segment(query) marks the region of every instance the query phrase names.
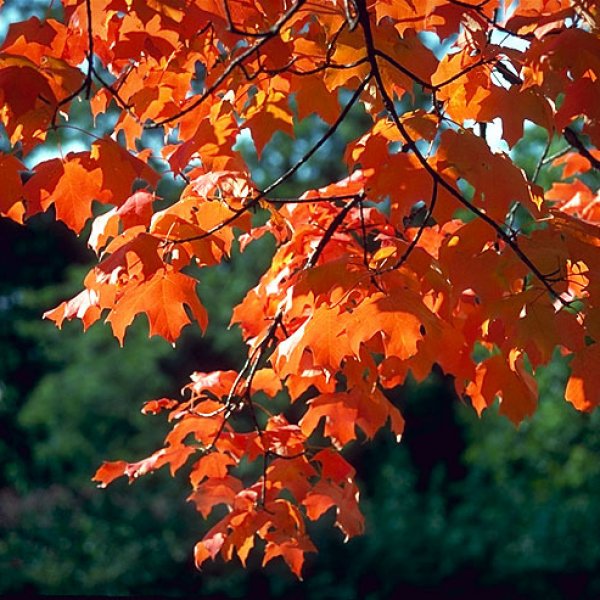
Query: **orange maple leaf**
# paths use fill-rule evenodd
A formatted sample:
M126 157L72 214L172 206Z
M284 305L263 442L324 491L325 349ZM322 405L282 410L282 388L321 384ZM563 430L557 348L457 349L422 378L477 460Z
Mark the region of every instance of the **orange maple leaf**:
M190 318L186 312L184 306L189 307L192 315L202 329L206 328L208 320L206 311L200 302L195 291L196 281L187 275L162 269L153 274L151 278L139 284L136 293L125 296L118 301L106 319L112 326L113 332L122 345L126 329L137 314L143 313L147 315L150 327L150 336L159 335L171 343L175 343L183 326L191 322Z

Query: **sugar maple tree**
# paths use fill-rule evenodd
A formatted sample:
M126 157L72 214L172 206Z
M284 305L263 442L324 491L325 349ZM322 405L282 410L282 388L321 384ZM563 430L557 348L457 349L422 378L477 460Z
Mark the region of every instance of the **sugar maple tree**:
M340 452L350 441L372 437L387 423L400 438L404 419L385 394L411 374L419 381L437 364L454 378L456 393L480 413L499 398L501 412L516 423L536 411L536 371L557 349L572 360L565 398L580 410L590 410L600 402L600 207L590 171L598 168L600 156L600 10L593 0L196 0L66 0L43 20L36 17L10 25L0 51L0 116L4 129L1 163L0 213L19 222L52 207L57 218L78 234L91 221L89 244L100 257L78 295L45 314L57 323L78 317L86 328L103 317L121 343L135 316L145 313L151 332L173 343L192 320L204 330L208 320L189 269L214 266L229 257L234 243L243 248L268 233L278 245L269 268L232 314L247 343L247 360L238 371L195 372L181 399L162 398L145 403L144 413L168 412L172 427L163 447L138 463L106 462L94 477L103 487L121 475L134 479L168 464L173 474L187 464L192 490L190 498L205 519L220 504L229 508L194 549L197 566L216 556L244 561L259 538L266 562L280 555L299 577L305 553L315 551L305 524L335 509L336 524L348 538L364 530L353 469ZM293 136L295 122L315 112L328 127L299 161L264 189L258 188L235 144L241 132L248 129L259 157L276 130ZM281 197L279 190L336 132L356 105L362 105L371 126L345 149L348 177L295 198ZM93 118L109 112L113 125L104 137L87 132L87 149L58 156L42 152L58 130L77 127L75 106L87 101ZM545 130L547 142L530 177L485 138L491 122L502 124L502 138L510 148L523 136L525 120ZM169 174L186 182L178 201L158 210L154 191L160 179ZM547 191L535 184L542 170L557 166L561 178ZM151 143L146 130L160 130L164 144ZM551 143L561 138L563 150L550 156ZM280 412L282 398L297 409ZM113 207L94 211L94 203Z

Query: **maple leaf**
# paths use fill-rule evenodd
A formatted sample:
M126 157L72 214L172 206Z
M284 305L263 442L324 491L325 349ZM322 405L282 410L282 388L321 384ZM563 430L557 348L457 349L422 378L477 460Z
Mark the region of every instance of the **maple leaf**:
M142 414L157 414L165 409L170 409L178 405L179 403L178 401L166 398L162 398L157 400L151 400L144 403L144 407L142 409Z
M289 490L297 501L301 501L312 487L308 479L317 475L315 470L304 456L300 456L289 460L285 458L275 459L269 467L266 474L267 478L267 485L271 488Z
M45 131L50 123L53 112L52 107L57 107L57 99L48 79L28 58L21 56L12 56L8 54L0 54L0 102L3 108L0 118L9 136L11 145L21 143L25 151L30 152L38 142L45 140Z
M25 210L22 202L23 188L20 172L25 170L24 166L15 156L0 154L0 170L2 171L5 185L0 191L0 214L16 221L22 224Z
M339 310L322 306L316 308L310 318L291 336L279 345L277 352L277 363L278 374L282 377L291 372L296 372L305 349L310 349L316 365L337 367L351 351L347 336L344 331L344 322L340 318Z
M501 394L500 412L507 415L513 422L518 423L522 421L524 417L533 413L536 407L537 391L537 384L534 378L527 371L523 363L523 357L519 351L511 350L507 360L503 355L498 354L478 365L476 379L467 389L467 393L471 396L474 406L479 413L491 403L497 393Z
M23 194L28 204L35 207L39 206L41 210L46 210L53 204L56 209L56 217L64 222L77 233L81 231L86 222L92 215L92 202L100 198L102 190L100 169L93 168L88 152L68 155L65 161L58 159L52 159L37 165L32 176L24 186Z
M113 208L105 213L96 217L93 221L88 241L88 245L98 254L104 249L110 240L116 238L119 232L119 216L117 213L117 209Z
M112 462L104 462L100 468L97 471L92 480L99 482L99 487L105 487L111 483L115 479L125 474L125 470L127 467L127 462L123 461L114 461Z
M150 335L160 335L173 344L176 341L183 326L188 325L191 321L185 310L184 305L188 306L194 318L203 330L206 328L208 317L195 292L196 281L190 277L181 273L159 270L148 280L140 284L136 295L130 295L119 300L106 319L111 325L115 336L123 343L125 331L139 312L147 315L150 327Z
M236 461L228 455L219 453L211 453L204 456L197 461L192 468L192 472L190 476L190 481L195 490L205 478L216 479L222 479L228 476L228 467L237 463Z
M598 344L596 343L587 347L581 352L576 355L571 363L571 374L567 383L565 394L565 398L579 410L586 411L590 411L597 406L600 401L598 394L598 372L596 367L598 356Z
M335 507L337 519L336 524L346 536L346 540L356 535L360 535L364 530L364 518L358 508L358 491L354 483L346 482L338 485L332 482L320 481L301 503L307 508L308 517L312 520L318 519L330 508Z
M207 518L215 506L221 504L233 505L237 494L243 488L240 480L229 475L222 478L211 478L204 482L197 485L194 492L189 496L188 500L194 503L198 511L202 514L204 518Z
M307 552L317 552L316 548L308 538L305 536L300 539L287 539L279 544L268 540L265 550L263 562L263 566L277 556L282 556L294 574L302 581L301 571L304 560L304 554Z
M426 333L427 327L434 323L433 315L421 304L420 300L406 290L398 296L390 296L377 294L366 300L348 315L346 322L346 327L353 352L358 356L360 352L360 344L368 342L374 336L381 335L387 356L396 356L404 360L415 354L417 347L417 343Z
M207 446L213 442L216 434L222 428L223 422L222 416L214 410L220 405L212 401L205 401L196 405L196 409L193 415L186 413L183 414L183 418L176 424L166 437L166 442L170 445L174 446L181 445L186 438L192 433L195 439L205 446ZM178 412L177 416L182 416Z
M153 214L152 205L155 199L155 196L146 191L142 190L133 194L117 209L116 214L120 217L124 230L139 225L148 225Z
M348 392L342 392L318 396L311 401L308 411L299 423L305 436L309 437L317 426L321 418L325 416L325 424L324 433L333 440L337 447L341 447L356 438L355 429L355 424L358 414L358 410L353 397Z
M260 157L265 146L271 137L273 132L277 130L293 135L293 120L291 112L287 103L286 95L282 92L276 91L266 94L260 90L254 100L254 104L246 114L246 118L245 125L251 129L258 156Z
M42 317L52 319L60 329L65 319L70 320L74 318L82 319L84 330L100 318L101 310L98 305L98 295L92 290L85 289L70 300L62 303L54 309L45 312Z
M159 176L142 158L147 158L148 152L138 154L138 156L134 156L113 140L108 137L94 142L91 148L90 157L101 173L101 187L103 191L102 200L120 206L132 195L134 182L139 179L144 180L154 186L158 183Z
M313 457L313 461L321 463L323 477L331 480L335 483L341 483L353 478L355 474L354 468L345 460L341 454L330 449L325 449L320 451Z

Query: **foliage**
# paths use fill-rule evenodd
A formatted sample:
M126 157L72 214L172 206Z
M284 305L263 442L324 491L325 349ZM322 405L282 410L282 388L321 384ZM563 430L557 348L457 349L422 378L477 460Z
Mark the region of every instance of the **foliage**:
M237 369L193 373L184 398L163 397L145 403L144 413L168 412L172 426L163 447L141 461L106 461L94 476L101 487L124 475L132 480L167 465L172 475L185 466L193 489L189 499L205 519L221 504L229 509L194 548L197 566L218 555L245 563L255 543L264 550L263 564L280 555L298 577L306 554L315 550L305 524L332 512L346 539L364 531L353 468L339 450L356 439L371 439L387 422L399 439L405 421L391 397L409 375L422 381L434 367L453 377L454 392L481 413L499 400L499 412L517 424L537 410L538 386L535 377L558 351L571 362L565 397L579 410L591 410L598 402L598 224L595 178L587 172L598 166L599 119L598 6L593 2L574 0L469 3L450 0L414 4L403 0L317 2L170 0L165 2L65 0L56 15L12 24L0 51L4 132L0 212L18 222L49 209L76 234L93 218L88 243L100 260L84 279L84 291L45 314L58 324L79 317L86 328L104 316L121 345L135 316L146 314L150 331L174 344L190 321L206 329L209 316L195 289L208 271L268 233L277 243L274 257L258 283L232 312L247 345L247 360ZM345 147L346 177L293 197L276 196L279 187L321 151L359 105L366 128ZM294 124L315 111L324 124L315 142L281 175L259 189L237 147L249 131L258 161L283 134L294 135ZM537 124L545 138L535 166L526 174L486 136L491 124L502 127L501 140L511 149L522 139L525 120ZM61 154L61 133L79 127L78 117L89 130L86 148ZM186 185L177 199L160 199L155 192L166 177L181 178ZM539 185L541 172L555 167L560 180L545 190ZM97 204L114 207L92 218ZM47 156L58 142L59 156Z

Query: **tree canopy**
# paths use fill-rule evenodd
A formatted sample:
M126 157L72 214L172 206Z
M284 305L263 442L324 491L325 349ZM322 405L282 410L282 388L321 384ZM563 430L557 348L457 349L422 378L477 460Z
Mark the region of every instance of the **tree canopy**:
M173 426L162 447L140 462L107 461L94 476L101 487L124 475L131 480L167 465L173 473L186 466L192 488L190 499L205 519L221 504L228 509L194 549L198 567L209 558L238 556L243 564L259 538L266 562L280 555L299 577L306 552L316 551L305 525L334 509L337 525L348 538L364 530L353 469L340 450L355 439L370 439L387 424L399 439L405 422L390 393L409 376L422 381L435 365L452 377L456 394L480 413L498 400L503 414L517 424L535 411L539 394L535 374L558 351L571 361L565 399L582 411L598 405L600 235L596 171L600 161L599 10L592 0L459 1L273 0L66 0L43 16L12 23L0 48L1 154L0 214L19 222L48 209L77 234L85 233L98 258L78 295L46 313L60 327L66 319L81 318L84 328L103 318L122 344L135 317L146 314L150 332L175 344L184 326L194 322L204 331L209 321L201 297L220 292L201 286L205 272L269 233L277 247L266 271L233 312L231 323L241 328L248 352L240 369L193 373L182 397L148 400L142 411L150 415L166 411ZM294 197L281 194L282 185L309 168L356 110L364 126L344 148L345 177L320 187L307 180L304 192ZM284 134L293 137L296 124L315 112L319 118L318 135L293 164L267 185L257 186L248 164L270 153ZM515 164L513 149L529 127L542 133L534 166L526 172ZM184 183L175 199L161 197L161 181L171 178ZM240 151L241 142L251 138L254 157ZM80 147L67 150L74 131Z

